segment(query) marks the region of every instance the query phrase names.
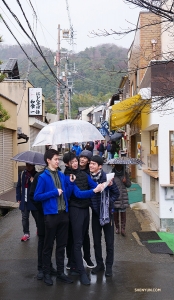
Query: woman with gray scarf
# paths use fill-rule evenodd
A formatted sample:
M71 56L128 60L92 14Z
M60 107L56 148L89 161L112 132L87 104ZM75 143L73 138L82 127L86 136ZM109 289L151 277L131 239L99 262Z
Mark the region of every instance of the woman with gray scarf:
M127 188L131 186L131 182L129 176L129 175L125 170L125 165L118 164L116 165L115 165L112 171L113 173L114 171L115 175L114 180L119 190L120 194L120 195L115 203L114 201L114 220L116 228L116 234L119 234L120 232L120 216L121 218L121 235L124 236L125 236L126 216L126 208L129 207Z

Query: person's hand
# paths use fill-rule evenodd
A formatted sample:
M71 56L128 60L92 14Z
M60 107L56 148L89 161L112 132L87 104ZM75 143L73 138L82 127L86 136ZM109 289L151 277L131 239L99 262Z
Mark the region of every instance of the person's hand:
M112 186L113 184L113 179L111 179L111 180L108 185L108 186Z
M34 178L35 177L30 177L30 182L33 182Z
M63 190L62 189L58 189L59 197L63 192Z
M76 176L74 174L70 174L70 181L73 182L76 180Z
M100 184L98 184L96 188L94 190L93 189L94 193L101 192L104 188L104 183Z
M20 204L21 202L21 200L16 201Z

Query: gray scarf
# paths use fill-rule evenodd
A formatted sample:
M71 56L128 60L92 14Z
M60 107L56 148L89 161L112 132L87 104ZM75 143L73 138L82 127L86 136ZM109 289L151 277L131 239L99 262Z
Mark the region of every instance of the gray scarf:
M57 171L52 171L51 169L47 167L46 169L49 170L51 176L53 180L55 187L59 189L62 189L60 180L58 175L58 171L56 170ZM58 206L58 210L65 210L66 208L65 202L64 200L63 193L57 198Z

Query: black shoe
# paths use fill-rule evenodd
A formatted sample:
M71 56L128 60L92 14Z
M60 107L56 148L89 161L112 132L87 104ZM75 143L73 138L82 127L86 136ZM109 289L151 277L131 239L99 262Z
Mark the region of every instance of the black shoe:
M51 267L50 270L50 274L54 276L57 276L57 270L53 267Z
M100 265L97 265L97 266L93 268L91 273L94 274L96 274L101 271L104 271L105 267L104 269L104 264Z
M67 284L73 283L73 280L63 273L59 274L57 274L57 279L63 281L61 282L69 283Z
M106 268L105 275L107 277L111 277L112 275L112 268Z
M70 275L74 276L79 275L79 272L77 268L73 267L73 269L71 266L70 271Z
M40 280L42 280L44 277L43 270L39 270L37 275L37 279Z
M44 280L45 284L49 286L53 285L53 280L51 278L50 274L44 274Z
M94 265L90 258L89 259L85 259L84 257L84 261L85 261L87 267L90 268L94 268Z
M80 276L80 280L81 284L86 285L90 285L90 281L86 273L85 273L81 275Z

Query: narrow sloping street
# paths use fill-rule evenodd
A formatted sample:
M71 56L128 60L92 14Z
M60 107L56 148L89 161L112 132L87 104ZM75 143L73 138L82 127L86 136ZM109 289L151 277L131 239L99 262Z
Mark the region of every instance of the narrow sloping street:
M21 215L19 209L15 209L0 219L0 291L0 300L11 300L15 299L20 300L34 300L38 299L47 300L53 300L58 298L62 300L79 299L99 299L103 300L108 299L112 300L139 299L145 299L150 300L158 299L173 300L174 288L173 284L174 278L174 257L166 254L151 254L145 247L138 244L132 233L141 230L141 226L137 219L138 214L142 213L136 210L136 215L133 209L128 209L127 218L127 235L125 238L120 235L115 235L115 259L113 269L113 278L105 278L104 272L97 275L90 275L91 281L91 285L87 287L80 284L78 277L74 277L74 283L69 285L59 282L54 278L54 285L51 287L46 286L43 282L36 279L37 269L37 238L34 220L30 218L31 237L29 241L23 243L19 240L22 234ZM92 249L92 260L94 261L94 254ZM55 261L53 255L53 262L55 267ZM91 249L93 248L91 237Z

